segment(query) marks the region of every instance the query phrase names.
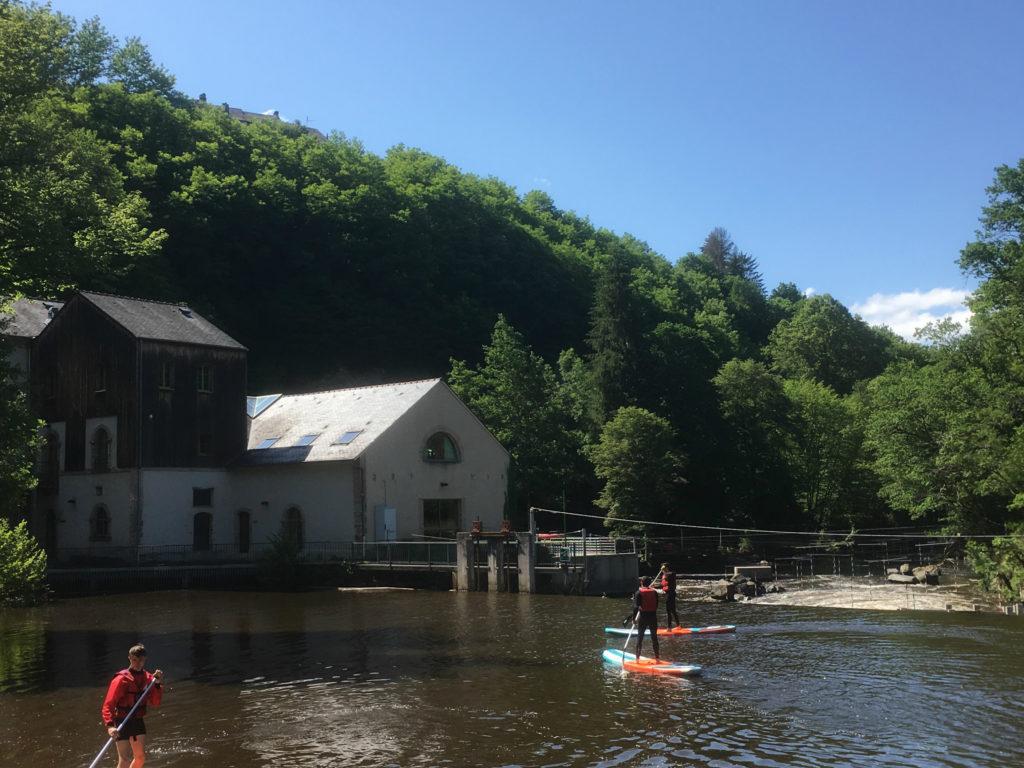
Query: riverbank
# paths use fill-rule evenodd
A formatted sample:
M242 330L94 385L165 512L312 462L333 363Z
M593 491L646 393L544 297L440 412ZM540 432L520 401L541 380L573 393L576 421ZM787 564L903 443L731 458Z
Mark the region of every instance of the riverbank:
M894 584L875 577L848 577L823 575L797 579L781 580L777 583L784 591L739 601L759 605L792 606L819 608L838 608L897 611L902 610L966 611L999 611L999 606L991 597L982 593L964 577L954 577L950 583L933 586L918 584ZM680 598L700 602L712 602L708 596L712 582L690 582L680 586Z

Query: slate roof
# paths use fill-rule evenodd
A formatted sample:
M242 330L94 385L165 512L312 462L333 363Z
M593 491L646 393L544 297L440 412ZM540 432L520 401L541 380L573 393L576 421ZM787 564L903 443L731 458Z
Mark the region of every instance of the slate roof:
M23 298L12 301L10 321L3 333L7 336L21 338L34 338L46 327L52 316L64 305L60 302Z
M92 292L83 291L78 294L100 309L137 338L152 340L176 342L204 346L244 350L245 347L194 311L183 305L132 298Z
M423 380L301 394L280 396L268 407L251 420L247 451L238 462L240 466L353 460L359 457L365 449L433 388L444 385L439 378ZM337 441L345 432L362 431L349 445L337 445ZM314 434L319 436L308 446L295 446L301 437ZM261 449L255 447L272 438L278 438L272 447Z

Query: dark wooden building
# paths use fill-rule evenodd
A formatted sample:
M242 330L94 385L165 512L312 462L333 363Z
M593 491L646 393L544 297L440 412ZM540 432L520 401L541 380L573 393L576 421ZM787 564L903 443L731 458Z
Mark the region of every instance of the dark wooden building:
M246 348L187 306L81 291L72 295L36 338L32 348L31 376L32 397L37 413L48 424L47 445L43 453L37 506L42 517L66 514L61 504L78 503L78 499L61 500L58 478L84 474L136 472L137 489L129 541L138 541L141 470L151 468L219 468L232 462L246 449ZM130 487L132 480L121 478L119 486ZM101 496L103 486L97 483L95 494Z

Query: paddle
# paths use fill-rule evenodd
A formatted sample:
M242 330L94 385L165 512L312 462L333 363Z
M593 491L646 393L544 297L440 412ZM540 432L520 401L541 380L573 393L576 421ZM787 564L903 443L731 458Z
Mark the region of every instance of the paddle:
M159 681L154 677L143 691L122 722L117 727L118 734L145 699L150 690ZM116 737L110 737L106 743L89 766L89 768L95 768L108 748L115 742Z
M627 651L628 645L631 638L632 634L636 627L636 618L637 614L635 612L632 616L632 622L630 630L627 635L625 643L623 648L622 653L623 662L625 662L625 654Z

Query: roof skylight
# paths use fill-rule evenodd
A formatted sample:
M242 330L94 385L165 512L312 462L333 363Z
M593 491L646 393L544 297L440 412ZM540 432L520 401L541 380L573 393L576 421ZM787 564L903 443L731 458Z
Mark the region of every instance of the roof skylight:
M311 445L315 441L318 436L319 438L319 433L310 434L304 435L298 439L299 440L295 443L295 447L303 447Z
M334 441L334 445L347 445L354 441L362 432L364 430L355 430L346 432Z
M281 438L275 437L262 440L256 447L257 450L269 449Z

